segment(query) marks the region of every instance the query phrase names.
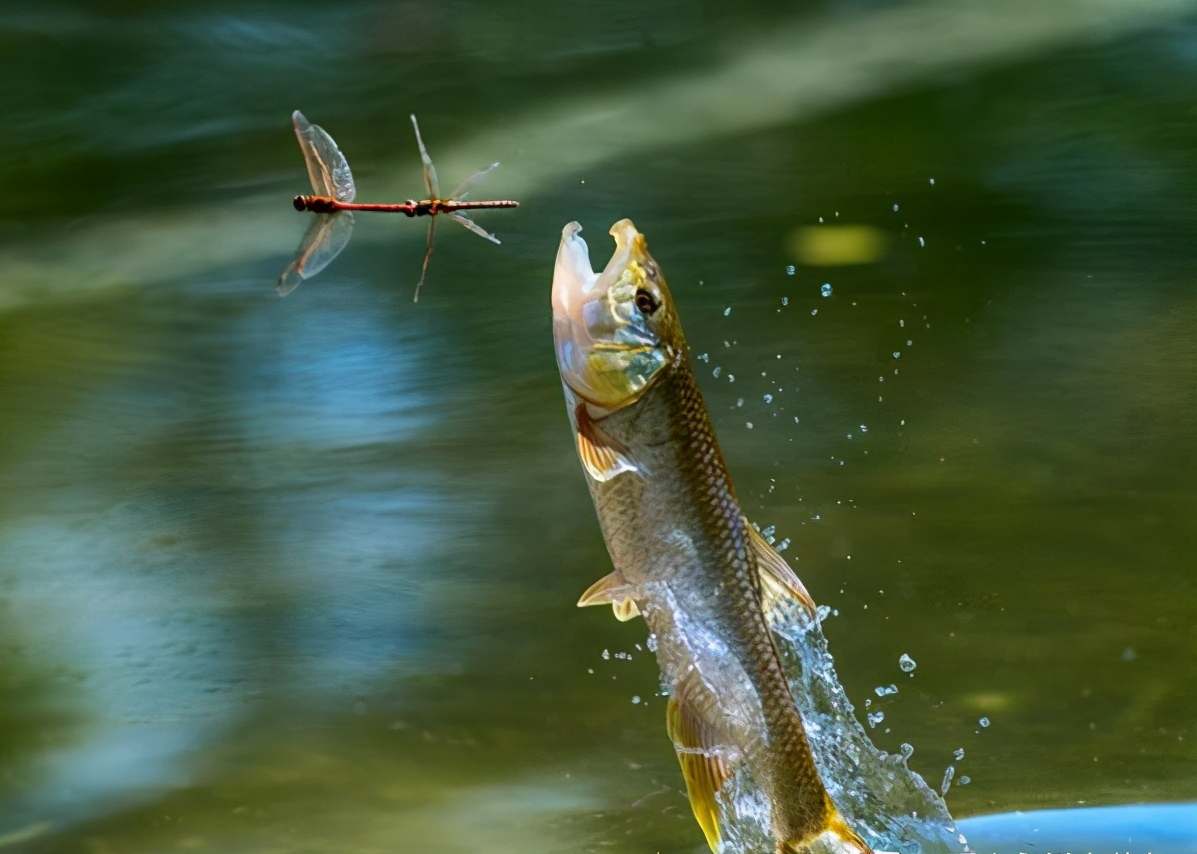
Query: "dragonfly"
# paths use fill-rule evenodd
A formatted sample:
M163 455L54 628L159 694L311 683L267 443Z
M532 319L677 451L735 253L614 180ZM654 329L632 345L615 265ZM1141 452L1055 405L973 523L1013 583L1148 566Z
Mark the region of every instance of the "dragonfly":
M519 202L512 200L467 201L467 197L474 184L499 166L496 162L470 176L447 198L440 197L437 174L420 133L415 115L410 116L423 164L423 177L427 198L396 203L357 203L354 180L347 160L329 134L322 128L309 122L298 109L292 115L292 122L313 190L312 194L294 196L293 207L316 214L297 251L295 259L280 275L277 288L281 296L287 295L301 282L319 273L343 250L351 235L356 211L399 213L412 217L426 216L430 218L420 278L415 288L414 301L418 301L434 246L436 217L442 214L491 242L499 244L499 240L468 217L463 211L483 209L519 207Z

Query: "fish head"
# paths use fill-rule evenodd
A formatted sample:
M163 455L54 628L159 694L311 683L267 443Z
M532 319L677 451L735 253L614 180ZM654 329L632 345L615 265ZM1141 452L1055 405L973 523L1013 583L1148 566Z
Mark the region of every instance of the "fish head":
M552 292L554 344L560 373L564 384L586 403L610 412L635 403L684 349L673 301L659 267L648 253L645 238L627 218L610 227L617 247L601 274L592 270L586 243L580 236L581 226L573 221L564 227L556 260Z

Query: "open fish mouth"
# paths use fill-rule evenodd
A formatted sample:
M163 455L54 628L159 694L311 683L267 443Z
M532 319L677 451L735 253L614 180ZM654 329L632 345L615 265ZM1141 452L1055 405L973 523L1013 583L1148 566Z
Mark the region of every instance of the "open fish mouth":
M593 270L586 241L579 235L583 227L577 222L571 222L564 227L555 263L552 294L554 346L562 380L582 398L601 406L612 391L595 373L589 359L596 351L653 347L657 341L642 330L626 323L608 298L612 285L620 281L632 262L647 258L645 240L628 218L614 224L609 232L615 239L616 249L600 274Z

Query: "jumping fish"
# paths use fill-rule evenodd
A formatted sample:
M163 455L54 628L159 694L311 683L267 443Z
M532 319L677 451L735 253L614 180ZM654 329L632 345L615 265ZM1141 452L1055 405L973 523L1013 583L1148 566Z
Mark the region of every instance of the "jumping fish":
M554 346L575 441L614 569L583 593L578 606L609 604L620 621L642 615L655 637L658 662L668 694L667 730L677 752L694 814L712 850L717 852L728 805L719 792L732 775L744 769L768 799L771 830L778 854L805 854L812 851L870 854L871 849L849 825L833 803L820 776L769 625L770 612L786 607L814 611L814 602L792 569L744 517L695 377L676 307L660 270L632 222L624 218L609 229L617 248L602 273L594 273L578 222L564 227L556 260L552 292Z

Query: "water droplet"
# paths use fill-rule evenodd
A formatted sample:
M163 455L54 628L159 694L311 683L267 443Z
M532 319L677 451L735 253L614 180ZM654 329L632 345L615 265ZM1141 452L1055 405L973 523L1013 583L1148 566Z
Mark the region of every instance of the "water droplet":
M867 715L867 720L869 724L870 728L875 728L877 724L881 723L884 719L884 712L880 711L872 712Z
M741 408L742 407L744 403L744 399L742 398L738 398L736 404L737 408Z
M867 433L868 429L866 425L862 424L858 426L861 433Z
M915 751L914 747L908 743L902 743L899 748L900 753L905 760L909 760L913 755Z
M602 657L605 661L610 659L610 653L608 649L604 649L602 653Z
M765 394L763 397L764 402L767 404L771 404L773 400L773 394Z
M958 785L962 786L967 785L971 782L970 777L966 775L962 775L958 781Z
M935 180L933 177L929 179L929 181L930 185L934 186L935 184Z
M792 276L796 274L796 269L794 265L789 265L786 269L786 275Z
M906 673L911 673L916 669L917 663L907 654L903 653L899 659L899 666L902 671Z
M965 751L962 747L956 749L954 753L954 758L956 761L960 761L964 759L965 755Z
M729 306L727 307L726 307L723 313L724 316L729 316L731 311L731 307ZM920 240L921 242L921 237Z
M713 370L712 374L714 378L719 378L721 373L721 366L716 366Z
M828 283L824 283L820 288L820 292L822 297L827 298L831 296L833 292L832 286Z
M709 354L705 352L698 355L696 359L705 363L709 361Z
M781 542L776 549L779 553L784 551L790 546L791 542L790 538L784 538Z
M811 314L811 316L817 316L818 312L818 309L812 309Z
M657 636L654 634L650 634L646 641L646 646L651 652L656 652L658 645Z
M893 211L894 212L898 212L900 206L896 203L895 202L892 207Z
M788 297L783 297L781 302L782 306L787 306L789 301Z
M892 356L896 359L900 358L901 355L900 351L893 351Z
M747 429L751 429L750 430L754 428L754 426L753 422L746 422L746 425Z
M832 609L826 605L820 605L816 607L816 617L821 624L831 613Z
M941 795L946 795L950 788L955 771L954 766L949 765L945 770L941 786Z
M876 696L881 697L896 694L899 690L896 685L891 684L887 686L878 686L874 689Z
M990 726L990 720L986 717L981 717L978 722L982 728L986 728Z
M921 247L925 247L925 241L923 237L919 235L918 240L918 242L920 246ZM725 314L727 313L726 311Z
M776 525L770 525L761 531L762 535L767 538L775 535L776 529Z
M639 695L634 695L631 699L632 704L638 704L642 701Z
M905 319L901 319L900 318L899 323L900 328L904 328L905 323L904 320Z
M728 379L729 383L733 383L735 382L735 378L734 374L729 373L728 375Z

